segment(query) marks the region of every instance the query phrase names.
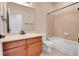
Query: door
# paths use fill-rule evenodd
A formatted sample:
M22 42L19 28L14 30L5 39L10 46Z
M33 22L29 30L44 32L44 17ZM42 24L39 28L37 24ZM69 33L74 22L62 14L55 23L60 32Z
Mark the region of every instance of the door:
M3 8L3 3L0 2L0 34L3 34L3 22L1 16L2 14L3 16L3 10L2 6ZM0 39L0 56L3 55L2 50L2 39Z

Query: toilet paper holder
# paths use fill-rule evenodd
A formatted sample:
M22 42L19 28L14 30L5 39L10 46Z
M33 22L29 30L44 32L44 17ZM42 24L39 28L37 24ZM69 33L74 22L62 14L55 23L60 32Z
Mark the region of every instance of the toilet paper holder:
M65 31L64 35L67 36L70 34L66 32Z

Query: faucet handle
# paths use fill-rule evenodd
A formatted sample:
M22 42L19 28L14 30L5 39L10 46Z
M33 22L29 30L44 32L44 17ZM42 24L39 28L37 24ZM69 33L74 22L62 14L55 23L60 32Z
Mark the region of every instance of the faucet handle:
M21 34L25 34L25 33L22 29L20 33Z

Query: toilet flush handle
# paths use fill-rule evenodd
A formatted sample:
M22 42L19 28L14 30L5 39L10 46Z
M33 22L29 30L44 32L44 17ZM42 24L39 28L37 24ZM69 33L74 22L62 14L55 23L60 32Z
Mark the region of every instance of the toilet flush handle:
M5 37L5 36L0 34L0 39Z

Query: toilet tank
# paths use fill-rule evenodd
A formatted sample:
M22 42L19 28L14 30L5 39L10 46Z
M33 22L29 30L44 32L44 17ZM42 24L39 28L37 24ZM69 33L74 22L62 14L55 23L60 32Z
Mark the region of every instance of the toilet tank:
M46 34L42 34L42 41L45 41L46 39Z

